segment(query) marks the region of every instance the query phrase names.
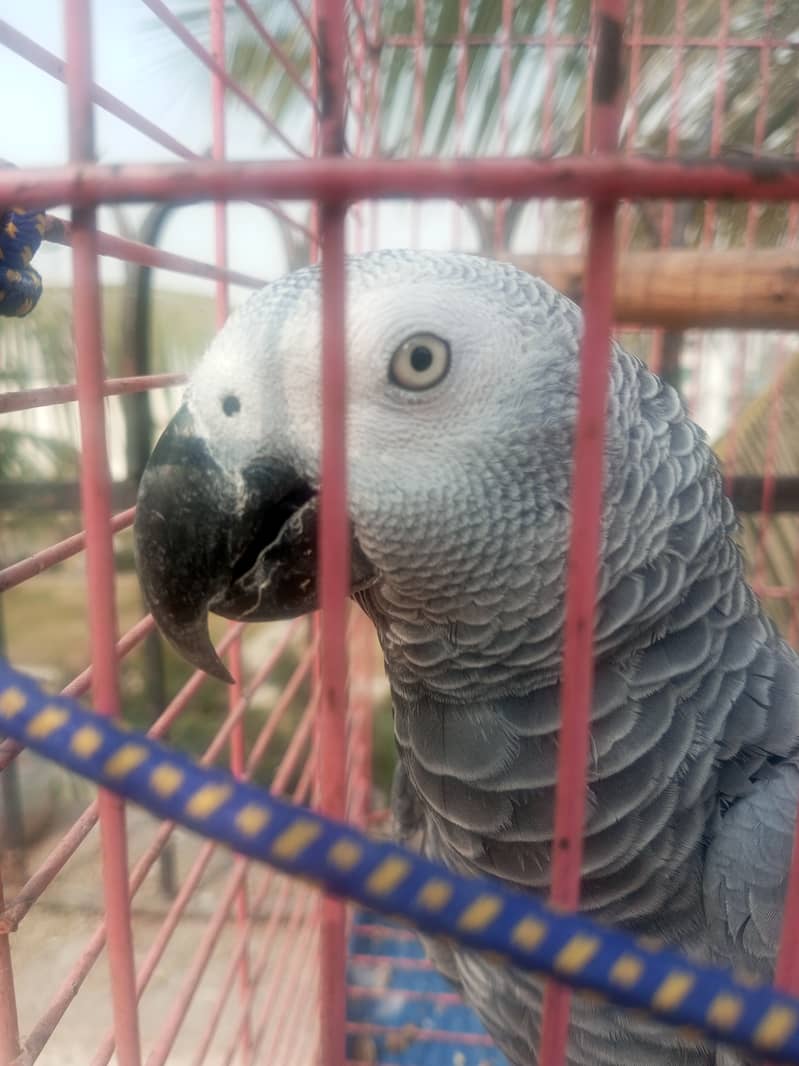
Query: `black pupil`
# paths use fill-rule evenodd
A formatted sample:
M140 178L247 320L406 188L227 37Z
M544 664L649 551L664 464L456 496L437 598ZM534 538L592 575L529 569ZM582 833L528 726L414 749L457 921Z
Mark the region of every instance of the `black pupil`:
M229 417L237 413L240 409L240 401L235 395L227 395L223 398L222 407L225 415Z
M415 371L421 373L427 371L433 363L433 355L430 349L426 346L422 345L418 345L411 351L410 359L411 365Z

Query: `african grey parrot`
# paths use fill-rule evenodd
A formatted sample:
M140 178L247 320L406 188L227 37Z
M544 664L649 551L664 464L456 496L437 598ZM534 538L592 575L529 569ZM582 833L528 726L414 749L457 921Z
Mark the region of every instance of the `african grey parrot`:
M391 689L399 768L393 796L398 823L429 856L461 871L488 875L536 894L546 894L550 876L564 601L581 317L577 307L546 284L512 267L470 255L385 251L348 259L348 454L353 596L377 627ZM743 577L732 505L724 496L717 461L673 390L615 345L608 403L589 790L581 905L584 912L637 934L660 936L690 952L768 978L773 972L799 787L799 662L763 612ZM297 615L315 607L317 493L320 473L320 272L311 267L271 283L232 315L191 377L184 401L154 450L141 484L135 529L140 573L156 621L178 651L198 666L223 674L207 635L207 611L234 619L267 620ZM573 1006L568 1055L569 1066L707 1066L723 1054L688 1035L578 996ZM515 1066L536 1063L542 982L467 951L433 949L436 963L455 981Z

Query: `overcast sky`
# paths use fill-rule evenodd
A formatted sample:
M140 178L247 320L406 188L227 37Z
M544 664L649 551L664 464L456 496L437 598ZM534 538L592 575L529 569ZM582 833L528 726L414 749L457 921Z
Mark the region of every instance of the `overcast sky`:
M94 80L197 153L204 153L210 145L210 74L139 0L94 0ZM20 166L53 165L67 160L66 93L62 84L0 45L0 89L25 105L4 110L1 156ZM229 207L230 265L234 269L266 279L285 272L286 266L278 235L263 210L243 204ZM95 109L97 155L100 162L140 162L173 160L174 155L99 108ZM8 23L60 57L64 57L63 0L30 0L26 3L3 6ZM211 207L204 205L178 211L160 243L167 249L208 261L213 256ZM228 107L228 154L240 158L273 158L285 153L277 143L265 140L263 125L240 105ZM392 204L381 211L378 243L384 246L409 243L408 211ZM427 246L447 247L452 227L442 218L440 204L425 207L420 228ZM69 282L69 253L46 245L37 257L37 265L51 284ZM172 272L159 277L159 284L195 288L204 284ZM121 279L121 268L111 260L103 260L103 278L109 282ZM101 229L117 232L115 215L104 207L100 213ZM125 206L125 213L132 222L141 217L142 209ZM186 0L168 0L172 10L179 13ZM302 213L297 204L288 209Z
M94 74L96 82L197 153L206 151L210 142L210 76L139 0L94 0ZM21 166L59 164L67 159L66 94L62 84L6 49L1 49L0 81L5 92L26 105L5 110L0 155ZM263 211L243 205L233 205L230 220L231 265L241 271L265 278L283 272L286 263ZM95 109L97 156L101 162L165 161L176 158L171 153L99 108ZM58 56L64 57L62 0L34 0L13 6L8 22ZM178 212L165 233L163 247L206 260L213 256L211 208L200 206ZM247 159L277 154L274 146L266 145L259 122L236 107L229 115L229 151ZM69 255L49 245L41 250L36 262L50 283L69 280ZM197 283L175 274L159 279L163 285L196 287ZM121 277L118 266L107 260L102 264L106 281ZM101 210L101 228L111 231L117 230L112 212ZM141 208L124 208L132 221L141 216Z

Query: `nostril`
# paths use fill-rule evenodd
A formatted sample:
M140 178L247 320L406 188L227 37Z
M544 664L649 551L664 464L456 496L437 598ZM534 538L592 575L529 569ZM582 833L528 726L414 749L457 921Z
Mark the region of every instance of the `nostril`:
M241 407L240 400L235 395L229 394L222 399L222 408L225 415L230 417L239 412Z

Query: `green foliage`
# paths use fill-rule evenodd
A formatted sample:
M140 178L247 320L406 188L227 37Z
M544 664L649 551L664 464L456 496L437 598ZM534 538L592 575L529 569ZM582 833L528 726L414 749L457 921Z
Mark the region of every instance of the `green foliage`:
M503 50L494 44L468 45L465 58L465 91L468 104L462 128L458 130L458 66L461 50L459 35L459 4L450 0L433 0L425 5L424 45L421 50L423 77L421 104L424 133L420 144L414 144L413 133L415 110L416 50L387 44L380 51L381 153L394 156L417 152L428 155L453 155L458 149L471 154L520 154L543 149L541 116L545 87L540 48L513 47L511 58L511 92L506 102L501 98ZM585 48L576 48L561 56L552 100L558 115L572 103L587 70ZM468 36L502 39L502 4L485 0L470 6L465 29ZM415 4L403 0L380 5L382 40L415 34ZM547 0L533 0L513 7L513 36L542 35L548 28ZM583 35L587 32L590 7L588 0L576 0L572 5L558 7L552 29L555 34ZM569 117L574 121L558 124L551 150L558 152L573 151L582 132L582 112L578 110ZM503 107L508 118L508 146L502 146L501 114Z
M459 26L459 0L426 0L423 26L417 26L414 0L386 0L367 11L366 21L372 34L372 11L379 13L373 53L378 64L375 151L385 157L421 155L568 154L584 149L590 42L592 33L590 0L559 2L551 15L547 0L513 4L512 29L515 38L532 38L535 43L512 47L508 99L502 100L503 6L498 0L476 0L468 5L465 27ZM637 87L623 123L623 138L637 152L661 154L673 146L683 155L706 155L712 148L714 108L722 103L718 139L724 154L751 154L760 128L763 153L792 157L799 130L799 109L796 105L799 53L794 49L772 49L764 69L760 49L688 48L681 53L680 88L675 48L648 46L637 50ZM228 3L228 47L231 72L278 122L291 121L294 137L307 136L312 115L307 102L238 6ZM681 27L675 0L642 3L641 32L661 39L677 33L713 41L719 34L719 4L714 0L686 4ZM764 6L751 0L731 0L730 33L741 38L788 37L799 32L796 0L775 0L769 17ZM252 4L306 83L310 86L312 54L307 30L291 3L257 0ZM715 240L718 248L739 244L747 225L745 208L721 204L716 211ZM783 239L788 227L783 205L769 205L758 212L755 243L769 246ZM674 242L688 247L698 243L703 227L705 205L694 203L680 213L674 231ZM651 207L638 215L633 232L633 247L658 247L663 207ZM580 222L575 210L561 204L547 221L547 231L556 245L576 236ZM460 122L457 103L461 28L470 36L494 42L469 46L465 54L465 109ZM189 2L183 15L196 33L207 35L207 8ZM545 36L571 40L570 46L554 46L552 71L548 70ZM396 46L393 39L422 36L421 47ZM471 210L486 245L493 229ZM360 33L359 19L351 12L351 35ZM677 122L676 145L669 143L671 124ZM417 62L422 68L421 90L417 99ZM523 211L513 215L512 226L519 226ZM421 137L417 140L419 111L422 119Z

